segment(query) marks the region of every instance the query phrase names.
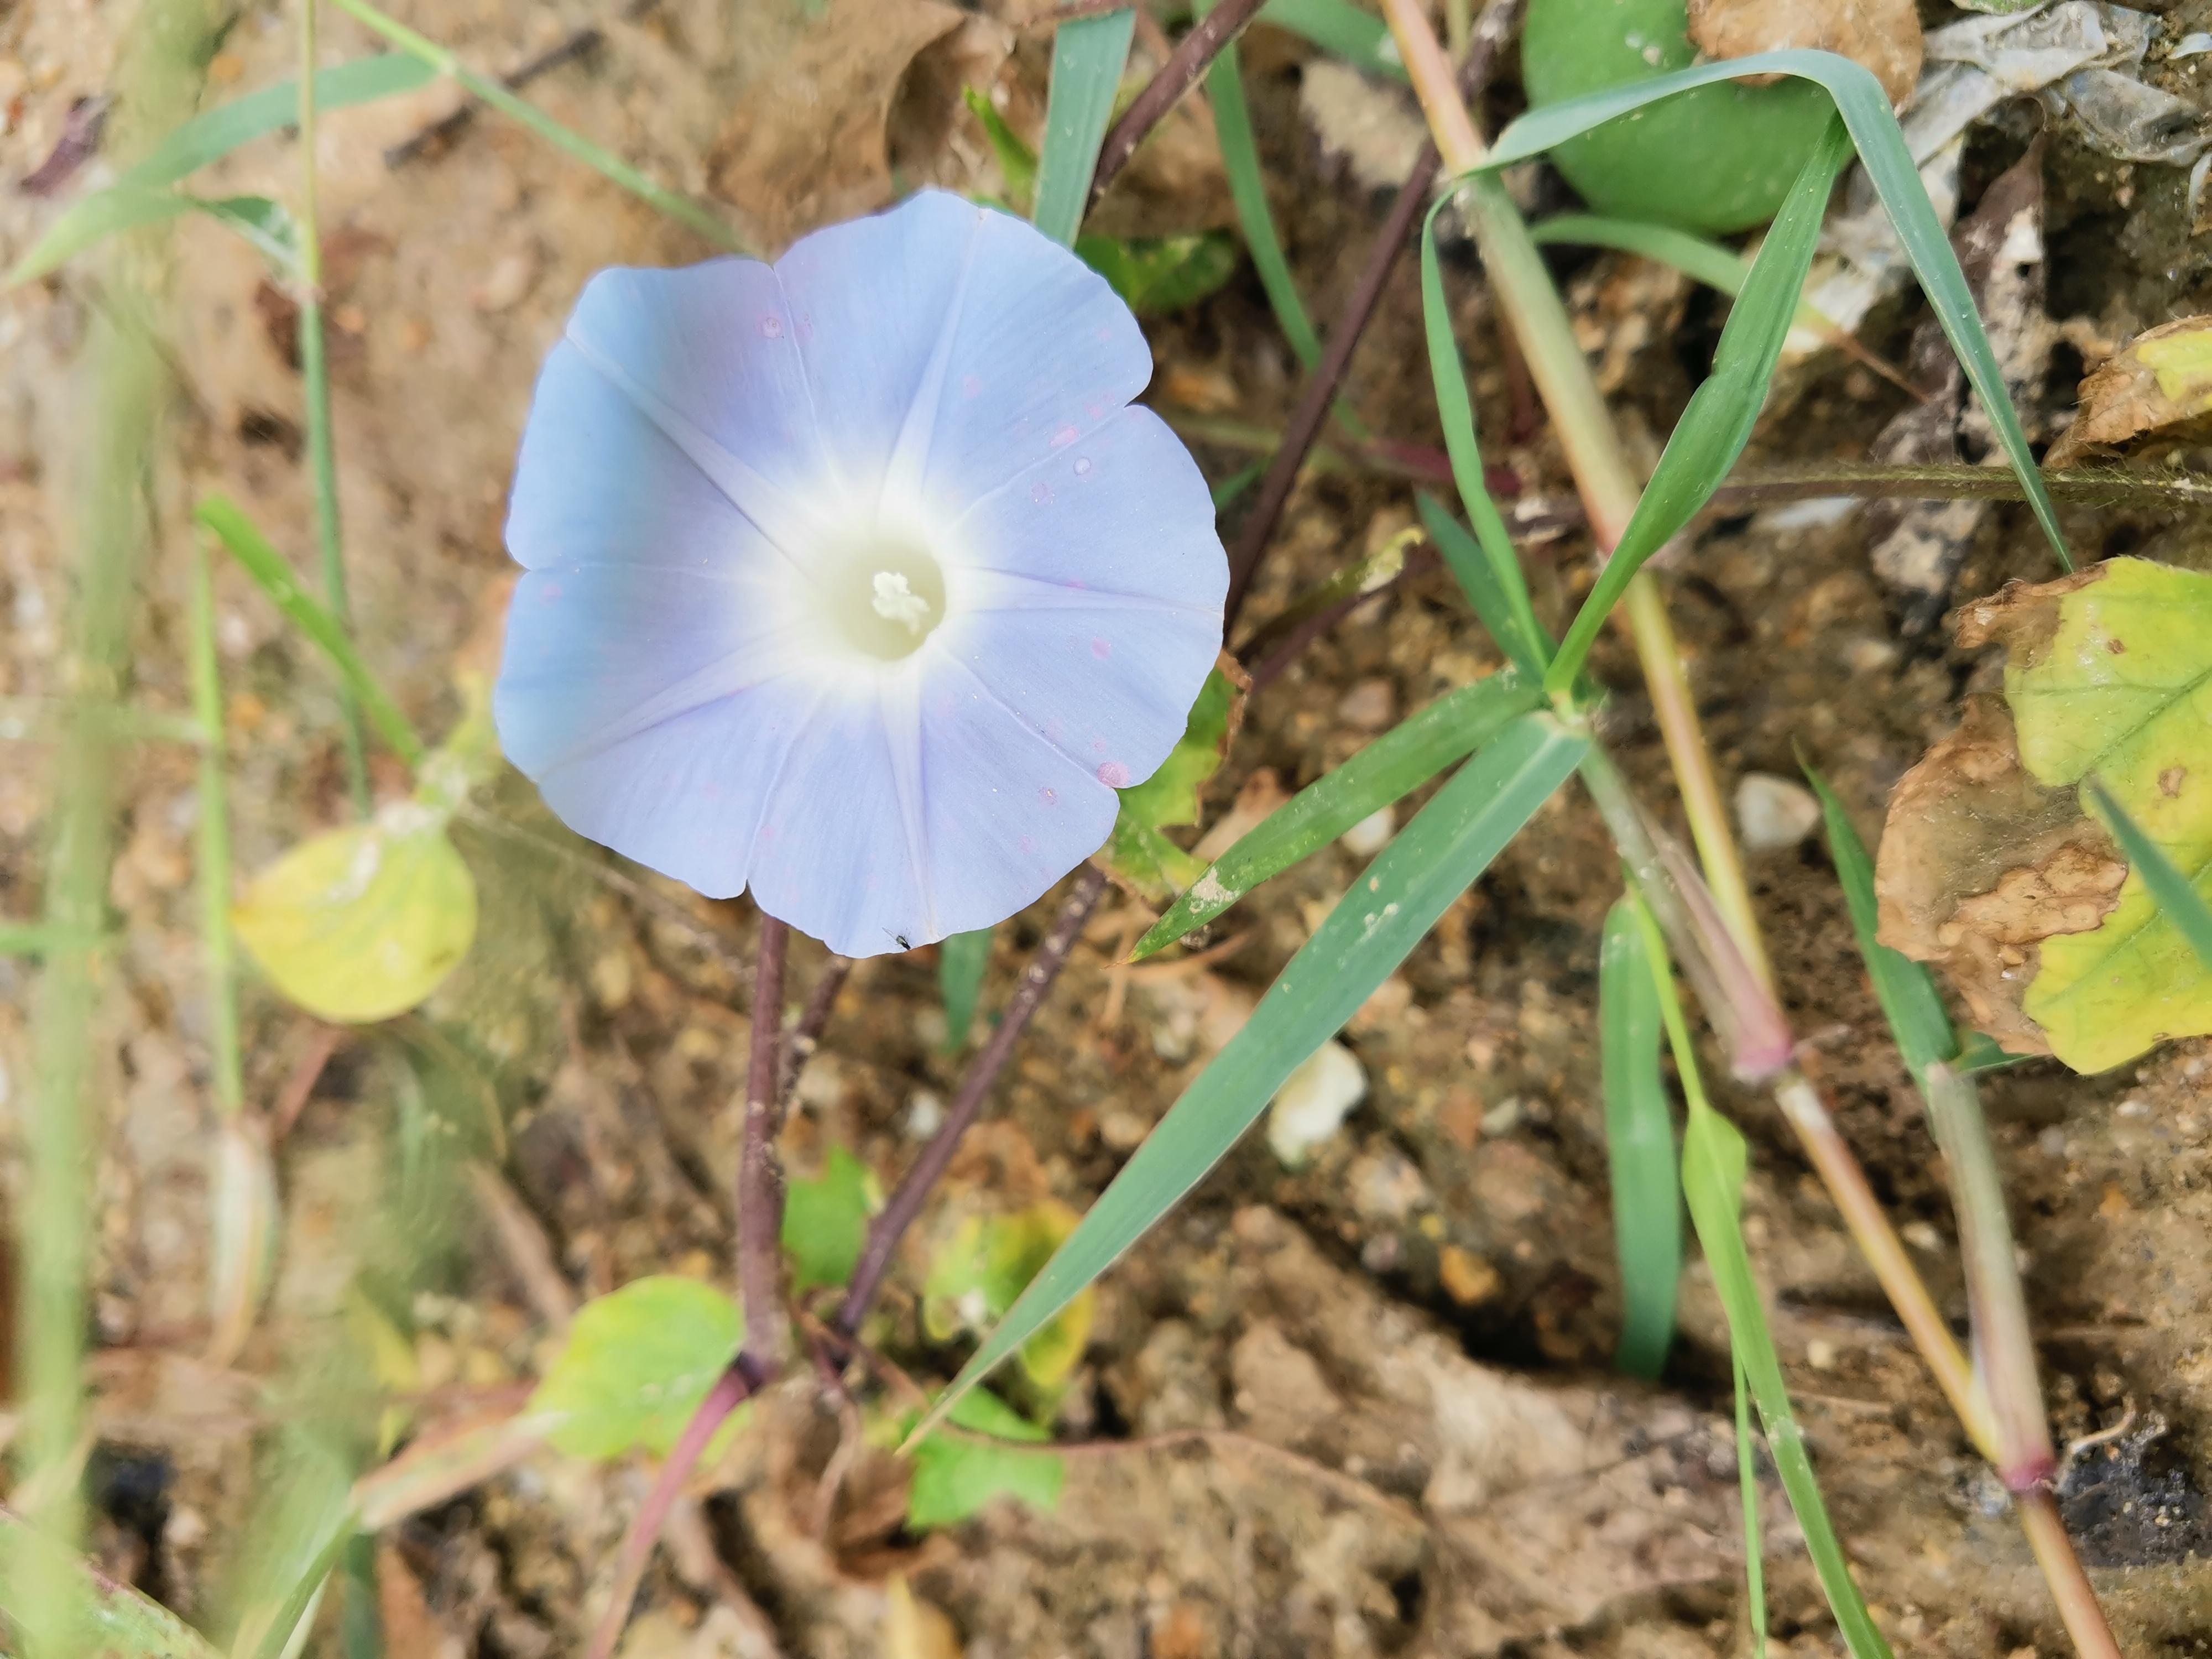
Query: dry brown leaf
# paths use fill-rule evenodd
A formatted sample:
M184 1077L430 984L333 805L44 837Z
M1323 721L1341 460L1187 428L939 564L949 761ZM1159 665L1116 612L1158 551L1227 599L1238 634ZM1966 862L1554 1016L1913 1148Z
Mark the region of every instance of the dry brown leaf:
M2021 1010L2022 999L2035 976L2043 939L2094 930L2114 906L2127 871L2104 830L2081 813L2073 790L2046 788L2022 767L2012 715L2001 697L1980 695L1967 700L1965 721L1901 780L1892 797L1876 870L1881 941L1915 958L1940 965L1967 1002L1975 1025L2014 1053L2051 1053L2042 1030ZM1984 645L2005 630L2036 628L2043 592L2016 586L2016 599L2002 594L1973 608L1960 629L1961 645Z
M2140 335L2082 380L2076 418L2052 446L2045 464L2057 468L2076 465L2094 448L2122 445L2151 432L2176 439L2198 435L2212 414L2212 316L2198 315L2165 324Z
M933 0L832 0L825 13L802 33L780 65L764 74L739 104L716 149L713 175L716 191L744 210L768 250L775 252L811 228L883 207L893 198L890 134L896 105L902 149L933 132L950 135L963 80L986 81L996 64L972 60L978 52L988 60L990 39L1004 40L1002 27ZM957 53L959 62L933 66L920 62L926 51L939 48ZM911 78L915 97L901 100ZM936 111L917 107L923 103L945 105Z
M1902 106L1911 96L1918 82L1923 58L1923 34L1914 0L1689 0L1689 35L1706 56L1724 60L1783 48L1826 50L1853 58L1875 73L1893 106Z

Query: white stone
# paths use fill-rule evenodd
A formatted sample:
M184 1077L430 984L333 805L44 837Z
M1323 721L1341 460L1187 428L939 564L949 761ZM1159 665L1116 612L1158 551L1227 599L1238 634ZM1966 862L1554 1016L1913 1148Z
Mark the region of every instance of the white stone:
M1774 850L1795 847L1813 834L1820 823L1822 815L1819 802L1810 791L1791 781L1768 774L1749 773L1741 778L1735 793L1735 808L1740 833L1747 848L1755 850Z
M1389 843L1397 827L1395 805L1386 805L1350 828L1340 838L1340 842L1347 852L1362 858L1370 858L1377 854Z
M1291 1168L1303 1164L1312 1149L1335 1134L1367 1092L1367 1079L1358 1060L1345 1044L1332 1039L1290 1075L1271 1103L1267 1132L1269 1145L1281 1162Z

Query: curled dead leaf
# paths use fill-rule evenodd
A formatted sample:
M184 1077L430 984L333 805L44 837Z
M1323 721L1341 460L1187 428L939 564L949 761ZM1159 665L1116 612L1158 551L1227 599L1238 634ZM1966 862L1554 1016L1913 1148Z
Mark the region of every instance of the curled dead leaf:
M1914 0L1689 0L1690 40L1710 58L1725 60L1784 48L1825 50L1853 58L1875 73L1893 106L1902 107L1911 98L1919 80L1923 47L1922 29Z
M1881 943L1942 968L1967 1003L1974 1024L2014 1053L2050 1054L2051 1042L2021 1006L2039 968L2042 942L2056 935L2094 931L2115 906L2126 872L2104 830L2082 814L2073 791L2039 784L2022 765L2012 714L1998 696L1970 697L1963 724L1904 776L1893 794L1880 851L1876 880Z
M2078 414L2051 449L2045 464L2057 468L2075 465L2094 449L2121 446L2151 434L2178 440L2202 435L2212 414L2212 316L2199 315L2169 322L2141 334L2084 378L2080 388Z

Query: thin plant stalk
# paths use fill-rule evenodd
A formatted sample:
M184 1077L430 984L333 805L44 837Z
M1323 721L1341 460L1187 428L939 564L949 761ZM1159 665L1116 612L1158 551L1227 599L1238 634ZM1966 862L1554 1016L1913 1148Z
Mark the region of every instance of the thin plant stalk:
M215 626L210 551L204 531L195 538L191 580L190 674L194 718L201 735L198 790L198 856L203 955L209 998L209 1039L214 1098L219 1116L225 1124L236 1123L245 1108L234 942L230 925L232 865L223 724Z
M1489 282L1547 409L1577 484L1595 540L1605 550L1615 544L1633 514L1642 489L1539 251L1501 181L1477 177L1462 187L1469 222ZM1680 653L1656 582L1644 573L1632 583L1621 614L1637 651L1708 885L1754 970L1771 991L1772 973L1750 899L1749 888ZM1468 173L1483 161L1486 149L1457 89L1453 70L1417 0L1384 0L1384 9L1448 175Z
M111 249L102 305L94 309L83 362L92 386L82 437L79 477L75 522L57 526L57 541L76 549L73 601L57 680L64 698L53 763L44 898L43 961L33 1010L33 1085L21 1125L26 1167L16 1216L18 1268L18 1492L38 1492L34 1539L10 1538L6 1549L19 1586L9 1611L30 1654L72 1656L84 1647L88 1583L78 1573L47 1571L48 1550L75 1558L85 1514L77 1468L84 1431L82 1363L94 1228L94 1157L105 1117L94 1078L94 1026L106 976L106 902L115 841L118 719L151 528L149 507L166 377L156 332L157 234L123 240ZM198 0L149 0L131 32L120 78L116 155L127 161L186 116L197 88L206 18Z
M352 617L337 492L322 293L322 258L319 225L317 142L318 0L300 0L299 139L301 172L299 192L297 275L298 338L305 398L307 452L312 476L319 562L325 600L342 627L351 634ZM371 805L362 713L351 690L342 678L337 688L341 715L341 738L349 787L356 811L366 817Z
M2107 1623L2094 1585L2088 1578L2048 1486L2041 1486L2014 1496L2025 1532L2071 1639L2083 1659L2121 1659L2122 1651Z
M336 5L385 40L448 76L483 103L514 120L662 213L684 225L719 248L741 253L751 251L737 232L717 216L681 194L661 186L609 151L542 112L495 81L467 67L448 51L362 0L332 0Z

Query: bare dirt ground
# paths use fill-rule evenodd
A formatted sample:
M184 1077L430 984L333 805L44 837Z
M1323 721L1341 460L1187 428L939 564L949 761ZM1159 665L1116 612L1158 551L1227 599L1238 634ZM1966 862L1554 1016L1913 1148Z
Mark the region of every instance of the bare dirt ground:
M847 1460L823 1515L841 1424L811 1376L787 1382L678 1516L627 1650L643 1656L882 1651L886 1586L895 1571L972 1656L1617 1655L1656 1659L1744 1650L1726 1342L1711 1285L1693 1266L1662 1386L1624 1384L1606 1372L1619 1315L1593 1029L1596 945L1619 887L1609 844L1571 793L1554 801L1346 1034L1370 1084L1366 1103L1304 1169L1287 1172L1256 1138L1105 1283L1089 1357L1061 1420L1071 1458L1053 1512L1003 1506L927 1538L902 1526L902 1474L884 1454ZM593 878L581 848L510 776L485 805L539 840L463 827L486 920L477 951L423 1016L347 1037L297 1113L281 1152L287 1248L272 1312L234 1371L192 1359L204 1327L208 1101L189 842L194 763L148 746L129 777L117 963L100 1054L108 1109L97 1311L100 1547L112 1567L198 1620L219 1615L227 1553L288 1412L329 1406L365 1297L404 1334L384 1385L440 1410L513 1400L544 1354L560 1304L650 1271L726 1273L752 915L647 881L649 903ZM329 117L321 147L342 482L355 592L370 656L426 731L454 717L449 667L507 568L499 526L537 364L587 275L610 263L673 263L704 249L526 133L490 118L396 167L385 149L454 106L448 88ZM2077 1079L2047 1061L1990 1084L2038 1328L2063 1437L2118 1430L2073 1465L2065 1509L2132 1654L2203 1652L2212 1608L2212 1047L2185 1043L2137 1066ZM670 183L719 201L770 248L902 183L989 181L982 139L956 94L996 83L1034 131L1046 36L928 0L833 0L826 22L780 0L489 1L395 9L496 72L596 27L604 42L533 85L532 100ZM1752 1093L1723 1099L1755 1148L1747 1224L1816 1459L1877 1617L1901 1650L1971 1657L2065 1650L2001 1491L1969 1451L1784 1128ZM1901 635L1855 516L1820 526L1771 514L1710 521L1666 580L1724 775L1793 775L1798 748L1834 781L1871 838L1888 791L1990 665ZM1048 1195L1081 1206L1102 1188L1358 868L1340 848L1311 860L1217 930L1245 942L1198 969L1117 969L1143 916L1112 898L1002 1086L929 1223ZM137 664L143 701L183 707L184 507L219 486L305 563L313 545L289 302L234 240L190 223L175 243L175 433ZM644 1465L598 1470L546 1455L386 1534L373 1566L389 1651L504 1656L577 1651L602 1599ZM1825 854L1812 844L1754 855L1758 897L1843 1124L1954 1313L1964 1314L1948 1206L1925 1126L1852 951ZM0 696L52 692L70 484L44 461L80 417L74 368L96 294L70 273L0 298ZM1397 715L1486 672L1495 659L1439 572L1358 611L1255 702L1214 797L1218 810L1258 770L1309 782ZM219 590L240 860L249 870L344 812L332 698L319 663L234 571ZM2212 242L2190 240L2179 174L2104 162L2056 143L2048 163L2051 310L2122 337L2207 306ZM854 1148L888 1182L954 1079L927 954L862 965L801 1091L787 1156L803 1174L831 1143ZM1285 237L1317 316L1348 288L1386 202L1316 137L1298 94L1308 49L1261 32L1246 66ZM1617 256L1569 259L1569 291L1611 390L1642 429L1663 435L1710 354L1711 297ZM1158 327L1156 401L1267 424L1288 407L1296 369L1248 269L1225 292ZM43 160L72 102L112 76L118 8L37 0L0 15L8 172ZM1400 483L1346 473L1301 487L1255 600L1258 617L1408 520ZM1901 395L1834 360L1814 364L1777 398L1759 449L1770 458L1861 454ZM1401 265L1352 378L1360 414L1379 432L1434 442L1410 262ZM1180 114L1109 209L1133 226L1228 222L1197 116ZM1455 278L1495 457L1534 494L1566 493L1557 452L1516 427L1495 329L1464 261ZM45 750L0 747L0 914L36 902ZM264 993L248 1000L249 1085L258 1103L282 1099L318 1029ZM210 98L287 72L290 27L273 7L245 8L210 68ZM1796 1654L1836 1650L1816 1584L1779 1523L1771 1588L1778 1639ZM1608 732L1640 784L1663 788L1661 749L1626 649L1607 647ZM2081 546L2211 565L2198 529L2110 514L2075 514ZM1962 595L2045 572L2024 515L1990 514L1960 580ZM501 1170L550 1244L552 1283L453 1170L458 1150ZM1533 550L1538 603L1555 621L1587 583L1587 547L1571 532ZM21 1097L27 969L0 959L0 1099ZM918 1277L896 1284L875 1340L912 1372L941 1376L913 1313ZM297 156L265 141L207 179L210 193L289 191ZM52 207L0 193L0 253L12 259ZM985 1006L998 1006L1039 914L1002 936ZM1877 313L1868 343L1904 356L1917 304ZM2019 153L1992 135L1969 170L1984 180ZM2047 401L2063 409L2079 361L2060 355Z

